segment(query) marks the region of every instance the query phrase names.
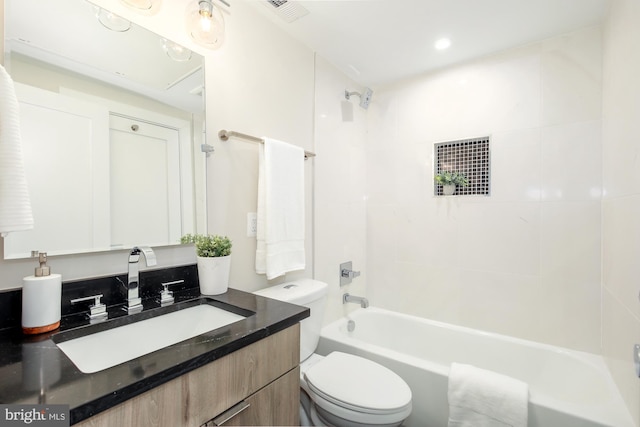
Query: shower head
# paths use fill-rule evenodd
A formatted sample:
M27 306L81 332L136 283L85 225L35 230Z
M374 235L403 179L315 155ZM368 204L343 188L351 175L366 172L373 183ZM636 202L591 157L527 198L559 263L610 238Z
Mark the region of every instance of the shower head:
M360 104L359 102L360 107L364 109L368 109L372 97L373 91L369 88L365 88L363 93L362 94L358 92L350 92L346 90L345 91L345 99L349 100L352 95L357 95L360 99Z
M360 97L360 104L359 102L360 107L365 108L363 109L368 109L373 93L371 89L369 88L365 88L362 95Z

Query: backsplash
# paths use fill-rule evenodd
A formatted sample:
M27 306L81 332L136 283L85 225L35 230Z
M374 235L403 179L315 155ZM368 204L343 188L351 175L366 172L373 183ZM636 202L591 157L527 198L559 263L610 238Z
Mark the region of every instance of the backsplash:
M61 312L63 317L69 316L88 311L88 306L91 302L75 304L70 303L70 299L102 294L102 302L110 308L124 305L126 301L126 290L127 274L118 275L64 282L62 286L62 305ZM151 270L140 272L140 280L139 284L140 294L143 302L153 304L159 298L163 283L184 280L184 282L170 286L170 291L177 292L198 287L198 279L197 268L195 264ZM9 328L20 327L21 323L22 289L0 292L0 330Z

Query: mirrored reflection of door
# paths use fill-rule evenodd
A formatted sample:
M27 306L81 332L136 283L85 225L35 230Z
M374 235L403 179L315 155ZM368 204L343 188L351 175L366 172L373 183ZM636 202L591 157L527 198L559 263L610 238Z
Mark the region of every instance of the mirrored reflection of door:
M34 229L19 233L12 233L4 239L5 259L28 258L32 251L45 251L51 255L86 252L88 248L92 250L105 250L109 248L108 210L108 110L103 106L37 88L15 83L20 106L21 138L25 160L25 168L35 222Z
M154 246L172 244L179 241L181 231L180 186L180 136L178 130L130 118L111 115L110 122L110 190L111 248L128 247L141 244L148 244Z

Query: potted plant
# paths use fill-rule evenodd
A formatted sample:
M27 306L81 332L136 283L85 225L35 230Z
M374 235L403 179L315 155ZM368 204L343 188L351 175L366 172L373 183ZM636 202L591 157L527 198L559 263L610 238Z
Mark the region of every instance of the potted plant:
M231 259L231 251L232 243L227 236L214 235L188 234L181 238L181 243L185 244L194 243L196 250L198 271L200 290L203 295L218 295L226 292L228 288Z
M443 186L443 195L453 195L455 191L457 185L464 187L469 185L468 180L465 174L458 172L443 171L435 175L435 180L436 184Z

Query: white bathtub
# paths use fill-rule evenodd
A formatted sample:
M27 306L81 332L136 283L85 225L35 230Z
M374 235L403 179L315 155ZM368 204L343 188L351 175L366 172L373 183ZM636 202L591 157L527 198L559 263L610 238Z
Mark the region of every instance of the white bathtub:
M324 355L336 350L363 356L390 368L402 377L413 390L413 412L404 425L408 427L443 427L447 425L448 413L447 393L449 368L452 362L464 363L510 376L528 383L530 392L528 427L632 427L634 424L601 357L591 354L480 331L371 307L353 312L349 317L355 322L355 330L348 333L346 317L323 328L317 352Z

